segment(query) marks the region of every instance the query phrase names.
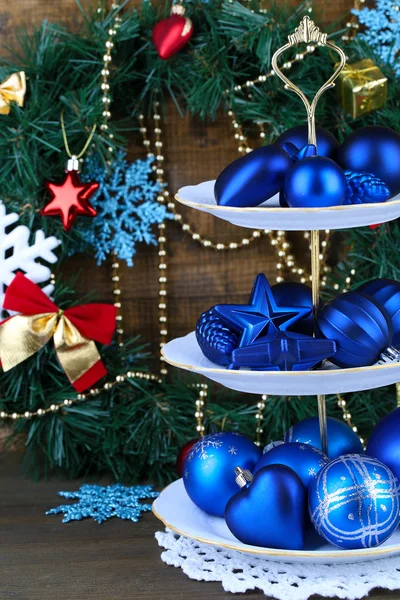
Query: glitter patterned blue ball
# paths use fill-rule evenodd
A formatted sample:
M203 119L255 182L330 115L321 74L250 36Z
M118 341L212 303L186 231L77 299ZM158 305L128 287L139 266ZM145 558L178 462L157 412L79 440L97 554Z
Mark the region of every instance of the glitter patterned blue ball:
M237 433L229 432L221 432L206 436L198 441L189 452L184 463L183 474L183 480L186 491L190 498L199 508L212 515L223 517L226 505L229 500L238 490L235 480L235 468L239 465L251 472L261 456L261 450L249 439Z
M218 205L225 206L245 207L258 206L278 193L282 186L284 177L292 162L288 154L277 146L271 145L258 148L229 164L217 178L214 189L214 194Z
M397 491L397 480L389 468L374 458L363 455L349 454L337 458L324 467L311 485L309 493L309 509L311 519L318 533L329 542L343 549L361 549L379 546L389 538L398 526L400 521L399 498Z
M256 465L254 469L254 474L264 467L269 465L278 464L284 465L292 469L298 476L307 490L319 472L329 461L328 457L319 449L309 444L297 443L283 443L264 453L260 460Z
M327 417L328 437L328 455L331 460L343 454L355 453L360 454L364 452L360 439L350 426L343 421L332 417ZM298 442L304 444L310 444L321 450L321 442L318 417L310 417L299 422L290 428L285 436L285 442Z
M283 190L286 201L289 207L294 208L302 208L327 207L341 205L345 202L347 191L347 184L344 172L334 161L329 158L320 156L313 156L299 161L294 164L288 172L285 178Z
M228 366L231 362L231 358L233 350L238 347L239 341L238 335L230 328L210 309L202 314L196 325L196 339L204 355L211 361L222 366Z

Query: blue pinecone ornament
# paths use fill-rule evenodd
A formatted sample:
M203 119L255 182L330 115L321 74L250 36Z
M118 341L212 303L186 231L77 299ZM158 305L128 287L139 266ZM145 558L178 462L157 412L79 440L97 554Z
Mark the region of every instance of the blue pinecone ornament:
M231 329L210 309L202 314L197 323L196 328L196 337L199 345L204 355L211 361L222 366L226 366L230 364L233 350L237 348L239 343L239 339L235 332Z
M371 173L346 170L345 174L347 182L347 195L344 204L351 204L374 203L384 202L390 197L390 191L384 182L378 177Z

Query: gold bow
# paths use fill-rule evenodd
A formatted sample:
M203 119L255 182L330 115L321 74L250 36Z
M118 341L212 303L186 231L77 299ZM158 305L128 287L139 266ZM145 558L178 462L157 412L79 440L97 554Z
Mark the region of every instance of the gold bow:
M23 106L25 93L26 93L26 79L25 74L22 70L21 72L11 74L7 79L0 84L0 114L8 115L11 109L10 102L16 102L19 106Z
M58 313L45 313L34 315L16 315L2 323L0 330L1 361L4 371L8 371L37 352L53 337L55 347L59 361L70 381L74 383L101 359L95 343L83 336L63 311L59 309Z

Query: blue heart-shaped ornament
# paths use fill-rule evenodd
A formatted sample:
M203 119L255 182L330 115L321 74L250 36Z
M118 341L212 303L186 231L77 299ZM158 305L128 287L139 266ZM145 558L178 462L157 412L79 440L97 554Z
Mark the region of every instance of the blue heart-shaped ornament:
M245 207L258 206L279 192L283 185L284 178L292 163L288 154L278 146L271 145L258 148L229 164L217 178L214 189L214 194L218 205L226 206Z
M231 498L228 503L225 510L225 519L228 527L234 536L245 544L273 548L300 550L304 547L304 539L306 508L306 496L304 486L295 472L291 469L283 465L271 465L262 468L255 474L253 480Z

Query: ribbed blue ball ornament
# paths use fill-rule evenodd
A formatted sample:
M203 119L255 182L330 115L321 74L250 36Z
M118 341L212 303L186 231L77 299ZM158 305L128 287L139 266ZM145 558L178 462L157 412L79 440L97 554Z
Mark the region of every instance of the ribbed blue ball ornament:
M339 147L339 142L332 134L325 129L320 127L316 127L317 149L318 156L326 156L335 160ZM292 127L279 136L275 142L275 144L281 147L288 142L300 149L308 145L308 126L305 124Z
M381 126L368 126L357 130L348 136L340 148L338 155L338 162L344 169L354 171L371 173L380 178L389 188L392 197L400 192L400 134L390 128Z
M192 447L185 460L183 470L183 480L186 491L193 502L208 514L219 516L223 516L226 505L231 496L237 492L234 469L239 465L252 471L261 456L261 450L249 439L239 434L231 432L220 432L203 437Z
M400 347L400 282L390 279L381 278L379 279L375 279L361 286L357 291L365 295L371 296L385 308L391 320L393 328L393 332L392 345L397 348Z
M229 164L217 178L214 189L214 193L217 204L223 206L245 207L258 206L278 193L282 186L285 175L292 164L291 160L287 153L277 146L271 145L258 148Z
M289 207L298 208L327 207L341 205L345 202L347 191L347 182L343 170L332 159L321 156L314 156L295 162L286 175L283 187L284 197Z
M291 443L284 443L279 445L265 453L263 455L256 465L253 472L254 474L264 467L275 464L282 464L292 469L298 476L302 482L307 491L311 483L315 478L320 470L329 462L329 458L320 450L310 444L293 442Z
M306 317L296 322L290 327L290 331L292 331L306 335L313 335L312 291L310 287L304 284L296 282L282 282L272 286L272 292L277 304L283 306L295 305L310 308L310 314Z
M238 347L239 341L238 335L230 328L210 309L202 314L196 325L196 339L204 355L211 361L222 366L228 366L231 362L231 356L234 349Z
M225 512L225 519L228 527L234 536L245 544L271 548L301 550L304 545L304 539L306 508L306 496L304 487L294 471L284 465L273 465L262 468L255 474L254 479L234 495L228 502Z
M336 342L337 346L336 352L330 360L336 365L343 368L369 366L376 363L391 344L393 335L393 326L389 315L385 308L373 298L356 292L342 293L324 305L319 314L317 322L318 328L325 337Z
M332 417L327 417L328 439L328 455L331 460L343 454L354 453L361 454L364 452L360 439L350 426L343 421ZM303 420L292 426L287 432L284 439L285 442L296 442L304 444L309 444L321 450L322 450L318 417L314 416Z
M370 456L374 457L389 467L400 482L400 408L396 408L382 419L373 430L368 443L366 453Z
M329 542L343 549L358 549L376 547L389 538L398 526L400 520L398 486L397 480L389 468L373 457L351 454L336 458L323 468L311 485L309 492L309 509L311 519L318 533Z

